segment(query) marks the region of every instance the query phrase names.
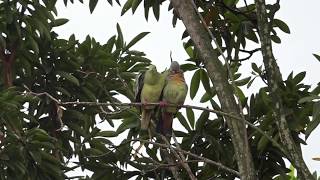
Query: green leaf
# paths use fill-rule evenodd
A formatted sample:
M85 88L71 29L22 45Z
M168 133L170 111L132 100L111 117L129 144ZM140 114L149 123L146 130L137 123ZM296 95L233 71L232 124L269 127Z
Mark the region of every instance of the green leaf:
M250 88L252 84L257 76L256 76L248 82L247 87L248 88Z
M71 94L65 89L61 87L54 87L55 89L68 97L71 97Z
M152 5L154 15L157 21L159 20L160 12L160 3L159 5L158 1L154 1L153 7Z
M200 71L201 73L200 69L196 71L193 76L191 80L190 91L190 96L192 100L195 96L199 88L200 80Z
M132 7L132 13L134 14L137 8L141 2L143 0L133 0L132 5L131 9Z
M289 180L293 180L294 177L295 179L295 169L293 165L290 165L290 170L291 170L289 174L289 176L292 178Z
M187 117L191 126L191 128L194 128L195 122L195 118L194 113L192 109L193 108L186 108L186 111Z
M296 84L300 83L305 77L306 73L304 70L303 72L301 72L294 77L292 81Z
M211 92L210 94L206 92L205 92L201 98L200 101L202 103L209 101L213 96L213 95Z
M30 43L30 45L35 54L39 54L39 48L38 44L34 39L33 37L29 36L28 37L28 43Z
M84 137L86 137L87 134L86 133L84 129L77 124L75 123L68 122L67 124L69 128L71 128L73 130L78 134Z
M313 55L320 63L320 55L314 54Z
M255 32L251 29L247 30L249 31L247 35L246 33L246 38L256 43L260 43L259 42L258 38Z
M121 133L127 129L133 128L138 126L138 122L136 118L134 117L131 117L124 119L122 123L118 128L116 131L116 133L120 134Z
M229 6L231 6L235 5L238 1L239 0L224 0L224 3Z
M95 102L96 101L96 97L94 93L92 91L85 87L81 87L81 89L84 94L82 95L85 95L88 99L90 101L94 101Z
M306 132L305 133L306 139L307 139L313 130L319 125L320 121L320 101L316 102L315 102L313 106L313 111L312 120L307 126Z
M188 71L192 71L196 69L198 69L198 67L196 65L188 63L189 64L184 64L180 65L180 67L184 72Z
M194 54L193 51L194 53L192 46L189 46L184 48L186 52L190 58L194 58ZM186 44L187 43L184 43L184 47Z
M245 85L250 81L251 77L249 75L249 77L239 80L235 81L235 84L238 86L244 86Z
M113 4L112 0L107 0L110 5L112 6Z
M187 121L183 115L179 112L178 112L176 117L177 117L179 121L183 126L186 130L191 131L191 129Z
M123 36L119 23L118 25L118 22L116 26L118 35L116 43L116 47L118 48L122 48L124 44L123 37Z
M246 104L245 103L246 98L242 90L238 87L236 87L235 92L236 94L239 98L242 104Z
M207 73L204 69L200 69L200 75L202 84L207 93L211 94L211 92L210 81Z
M281 39L276 35L271 35L270 37L272 41L279 44L280 42L281 44Z
M304 97L299 100L298 103L312 102L312 101L316 99L320 99L320 96L315 95L311 95L311 96Z
M230 11L228 11L224 14L225 16L225 17L235 24L235 23L240 22L239 16L238 16Z
M69 73L62 71L57 71L56 74L59 75L67 80L72 83L78 86L80 85L79 81L76 77Z
M98 2L98 0L91 0L89 1L89 5L90 13L92 13L93 12Z
M269 141L265 136L262 136L259 141L257 147L257 148L260 152L264 151L264 150L266 147Z
M139 34L131 40L128 44L123 50L124 51L126 51L140 40L146 36L146 35L150 33L151 32L143 32Z
M261 68L257 68L259 67L254 63L252 63L251 66L253 70L259 74L261 74L262 73L260 69Z
M99 131L101 132L97 133L97 136L108 137L116 137L118 134L114 131Z
M65 24L70 20L63 18L58 18L60 19L55 19L53 23L52 22L52 27L55 27L60 26Z
M205 124L209 117L209 112L207 111L203 111L200 116L196 123L196 130L201 131L203 128Z
M279 27L279 29L280 29L284 32L290 34L290 30L287 24L281 20L279 19L274 19L273 21L273 25L277 27Z
M127 1L123 6L122 10L121 11L121 16L125 14L132 6L133 0L127 0Z

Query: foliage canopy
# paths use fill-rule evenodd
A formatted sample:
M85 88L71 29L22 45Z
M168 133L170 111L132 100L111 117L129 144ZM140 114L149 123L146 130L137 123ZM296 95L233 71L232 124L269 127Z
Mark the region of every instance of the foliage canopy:
M95 106L70 104L61 106L58 101L65 102L97 102L120 103L123 97L133 102L133 85L136 74L146 69L151 62L141 50L134 50L133 46L149 33L144 31L127 43L118 24L117 33L104 44L97 42L94 38L89 36L81 43L73 34L67 39L60 39L53 27L62 26L69 21L65 19L57 19L56 1L50 0L34 1L22 0L0 1L0 66L2 74L0 84L0 179L67 179L66 173L79 167L93 172L92 176L78 178L106 179L153 178L169 178L173 175L159 165L164 161L158 156L159 146L146 145L146 154L143 158L134 159L132 153L132 140L138 138L140 116L136 108L112 105L104 106ZM244 78L238 70L241 65L248 62L253 54L260 51L257 31L257 22L254 4L239 7L238 2L233 0L215 1L198 0L196 4L210 29L230 61L231 72L237 87L235 94L239 97L246 112L245 119L259 128L275 141L280 143L278 130L274 127L273 104L267 86L260 88L258 92L247 98L242 91L244 86L250 87L254 80L260 79L265 82L265 70L261 62L252 61L252 75ZM234 148L223 115L210 116L208 111L203 111L198 118L190 107L183 113L178 113L177 118L186 131L174 131L181 140L180 145L182 149L220 163L232 169L237 170L237 164L234 158ZM306 72L295 74L291 73L280 86L290 131L297 145L305 144L305 140L298 136L304 133L306 140L320 122L319 85L314 88L303 83ZM248 125L247 130L250 147L259 179L290 179L290 169L283 163L287 155L260 133ZM189 57L182 66L183 70L194 72L190 85L190 95L192 99L197 95L200 83L206 90L199 103L206 103L216 110L223 111L215 97L217 93L191 40L186 30L182 35L185 50ZM223 179L234 179L236 176L208 163L199 163L195 157L187 156L189 166L198 179L218 178ZM274 18L278 5L268 5L272 42L281 43L278 31L290 33L289 27L282 20ZM146 20L151 8L156 19L160 18L159 9L164 0L143 0ZM142 0L129 0L123 3L121 15L131 9L134 13L138 6L142 4ZM110 139L123 133L127 135L120 145L114 143ZM99 0L89 0L89 10L93 12ZM257 48L249 51L246 45L248 41L256 42ZM183 179L188 178L188 174L181 168L178 172ZM179 17L174 10L172 24L175 25ZM113 129L102 129L101 124L110 124ZM114 121L121 121L120 126L115 128ZM74 1L64 0L65 5ZM114 5L113 0L108 0L109 4ZM173 9L170 3L169 10ZM120 5L120 1L114 1Z

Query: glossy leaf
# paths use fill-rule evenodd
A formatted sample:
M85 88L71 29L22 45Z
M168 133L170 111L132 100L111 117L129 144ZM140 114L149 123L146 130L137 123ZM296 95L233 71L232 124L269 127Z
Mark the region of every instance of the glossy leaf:
M70 20L63 18L59 18L61 19L57 19L53 22L52 26L55 27L60 26L65 24Z
M320 102L315 102L313 106L313 111L312 120L307 126L306 133L305 131L306 139L310 136L310 135L313 130L319 125L320 121Z
M89 7L91 14L93 12L96 7L96 6L98 2L98 0L89 0Z
M270 37L272 41L279 44L280 42L281 44L281 39L276 35L271 35Z
M187 121L183 115L179 112L178 112L176 117L177 117L179 121L184 128L189 131L191 131L191 129Z
M320 63L320 56L316 54L313 54L313 55Z
M287 24L286 23L279 19L274 19L273 22L274 26L278 27L284 32L290 34L290 30Z
M203 111L200 116L196 123L196 130L201 131L204 127L205 124L208 120L209 116L209 112L207 111Z
M131 7L133 2L133 0L127 0L125 4L123 5L121 13L121 16L125 14Z
M148 34L150 33L148 32L143 32L139 34L131 40L128 44L128 46L127 44L123 51L125 51L129 49L134 45Z
M135 12L142 0L133 0L132 3L132 13L136 13Z
M159 20L160 12L160 4L156 1L155 1L152 7L154 15L157 21Z
M186 112L188 120L191 126L191 128L194 128L195 120L195 118L193 110L190 108L186 108Z
M235 84L238 86L244 86L245 85L250 81L251 77L249 77L239 80L235 81Z
M116 44L117 48L122 48L124 44L123 35L119 24L118 23L116 27L117 27L118 38L117 36Z
M305 77L306 73L305 71L303 72L302 72L298 74L293 78L293 82L296 84L300 83Z
M192 100L195 96L199 88L200 80L200 72L201 74L200 70L197 70L194 74L191 80L190 89L190 96Z
M204 88L208 94L212 94L211 93L210 81L207 73L204 69L200 69L200 76L202 84Z
M76 85L77 86L81 85L80 84L79 81L76 77L69 73L62 71L57 71L56 74L64 78L70 82Z

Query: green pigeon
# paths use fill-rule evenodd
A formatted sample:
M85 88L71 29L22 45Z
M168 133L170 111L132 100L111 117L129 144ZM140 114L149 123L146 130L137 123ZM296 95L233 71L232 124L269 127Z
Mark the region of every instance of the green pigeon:
M160 117L157 124L157 132L159 132L164 135L171 135L172 129L172 122L174 117L178 111L179 107L166 106L169 104L178 105L176 106L183 105L183 104L187 95L188 87L185 81L183 73L178 62L174 61L171 64L165 83L164 88L162 94L161 102L161 106L163 107L160 114Z
M167 71L160 73L158 72L156 66L152 65L150 65L148 70L144 72L139 74L136 80L136 84L135 97L136 102L141 102L142 104L153 103L157 103L159 102L161 93L163 89L167 72ZM142 105L141 108L141 124L140 131L145 134L148 132L150 124L151 119L154 115L156 106L154 105ZM149 132L149 137L150 135L150 130Z

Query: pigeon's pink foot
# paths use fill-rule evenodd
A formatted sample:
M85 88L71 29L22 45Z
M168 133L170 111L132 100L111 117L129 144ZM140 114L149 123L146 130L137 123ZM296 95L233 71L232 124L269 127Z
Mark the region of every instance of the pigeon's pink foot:
M159 104L159 106L163 108L164 107L168 105L168 103L164 101L160 101Z
M149 104L147 103L149 102L145 101L143 103L142 101L142 106L145 107Z

